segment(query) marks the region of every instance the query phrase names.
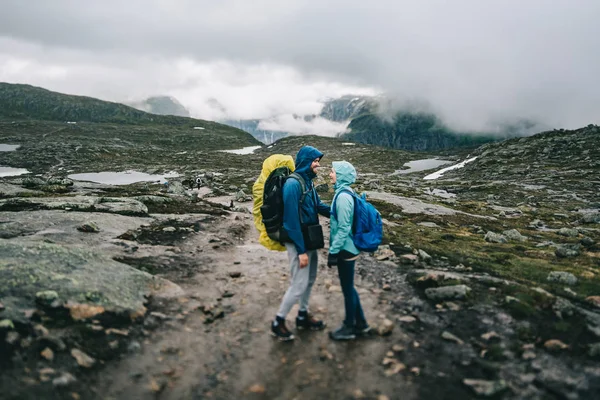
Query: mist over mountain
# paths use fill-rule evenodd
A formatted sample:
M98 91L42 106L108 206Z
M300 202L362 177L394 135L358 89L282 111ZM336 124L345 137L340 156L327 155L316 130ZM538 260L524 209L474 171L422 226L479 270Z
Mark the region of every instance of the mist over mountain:
M176 98L169 96L153 96L141 101L128 103L129 105L135 108L149 113L161 115L170 115L186 117L191 117L190 113Z

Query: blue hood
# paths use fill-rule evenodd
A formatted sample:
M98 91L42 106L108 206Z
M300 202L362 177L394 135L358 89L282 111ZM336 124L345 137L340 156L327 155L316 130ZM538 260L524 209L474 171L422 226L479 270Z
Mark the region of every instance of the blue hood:
M334 186L335 190L345 187L349 186L355 183L357 177L357 173L353 165L346 161L334 161L332 164L334 170L336 174L336 183Z
M316 176L312 171L310 167L312 163L315 159L323 157L323 153L311 146L303 146L298 152L296 156L295 162L296 168L295 172L305 177L309 181L315 178Z

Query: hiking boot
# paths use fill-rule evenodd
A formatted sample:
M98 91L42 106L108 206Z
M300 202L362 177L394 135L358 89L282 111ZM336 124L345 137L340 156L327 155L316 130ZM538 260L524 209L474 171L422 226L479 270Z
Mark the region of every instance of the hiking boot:
M308 329L307 330L317 331L325 329L326 325L322 320L318 320L311 315L307 313L303 316L301 312L296 319L296 326L298 330Z
M273 321L271 325L271 336L278 338L279 341L290 341L294 340L294 336L287 328L285 324L285 320L279 320L278 318L277 322Z
M355 334L358 336L368 336L372 333L372 329L366 322L361 324L357 324L355 328Z
M351 327L347 327L344 323L338 329L334 331L329 333L330 338L333 340L354 340L356 337L355 329Z

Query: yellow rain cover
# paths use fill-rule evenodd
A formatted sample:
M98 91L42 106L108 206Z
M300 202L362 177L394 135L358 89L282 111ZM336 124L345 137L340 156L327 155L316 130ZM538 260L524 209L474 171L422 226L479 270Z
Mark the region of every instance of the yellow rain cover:
M270 250L281 251L286 251L285 246L280 243L269 238L267 234L266 229L262 221L262 217L260 209L263 203L264 186L271 172L280 167L288 167L292 173L295 169L294 161L292 157L288 155L275 154L267 158L263 163L261 174L253 185L253 196L254 202L253 209L254 223L260 235L259 238L259 243Z

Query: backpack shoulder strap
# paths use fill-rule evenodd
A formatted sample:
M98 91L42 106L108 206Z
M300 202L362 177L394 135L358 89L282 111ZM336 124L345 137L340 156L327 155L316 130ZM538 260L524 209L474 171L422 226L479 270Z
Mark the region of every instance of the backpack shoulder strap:
M333 200L332 203L331 211L334 217L336 217L336 201L339 195L345 192L346 193L350 194L353 198L355 197L355 193L350 190L343 188L340 192L335 195Z
M303 224L302 217L302 207L304 200L306 196L311 190L307 188L307 186L302 176L301 176L295 172L292 172L288 177L296 180L300 183L301 187L302 193L299 203L299 216L301 225Z

